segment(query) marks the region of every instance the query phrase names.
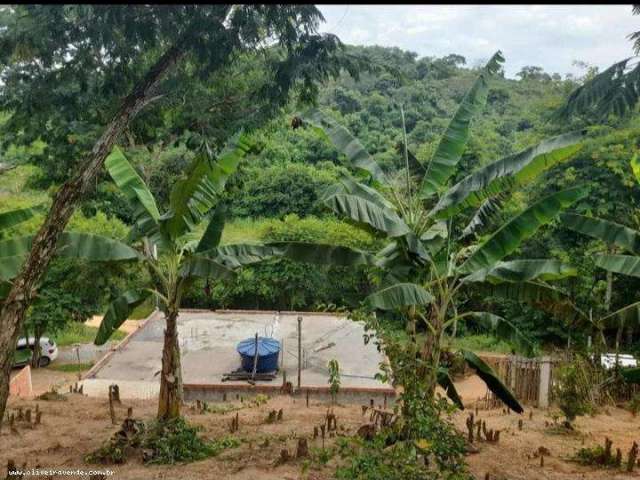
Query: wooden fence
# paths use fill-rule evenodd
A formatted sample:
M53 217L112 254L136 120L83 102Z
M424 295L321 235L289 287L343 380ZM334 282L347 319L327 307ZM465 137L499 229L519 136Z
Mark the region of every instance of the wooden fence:
M482 356L481 358L494 370L503 382L507 385L522 404L540 407L547 407L552 400L553 384L553 367L558 361L548 357L530 358L515 356ZM500 407L504 404L487 389L484 399L480 400L478 406L487 409Z

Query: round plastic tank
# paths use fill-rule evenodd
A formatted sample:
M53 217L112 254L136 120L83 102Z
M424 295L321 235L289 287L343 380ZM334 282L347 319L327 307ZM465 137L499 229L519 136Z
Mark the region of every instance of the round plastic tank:
M258 359L256 373L262 373L274 371L278 368L278 360L280 349L280 342L275 339L267 337L258 337ZM253 367L256 341L255 337L242 340L237 346L237 350L241 357L241 363L242 369L248 372L253 372Z

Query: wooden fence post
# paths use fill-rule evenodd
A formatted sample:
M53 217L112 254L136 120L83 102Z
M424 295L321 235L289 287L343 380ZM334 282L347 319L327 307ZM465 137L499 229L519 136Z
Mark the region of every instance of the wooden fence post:
M516 380L518 365L518 357L514 355L510 355L510 388L515 394L516 386Z
M548 356L543 356L540 360L540 380L538 392L538 408L548 408L549 404L549 397L551 378L551 358Z

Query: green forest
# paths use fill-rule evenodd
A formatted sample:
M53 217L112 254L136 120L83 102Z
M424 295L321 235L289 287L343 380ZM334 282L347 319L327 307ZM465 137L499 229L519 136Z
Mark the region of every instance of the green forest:
M244 5L63 5L0 6L0 422L5 418L19 337L35 338L31 367L42 372L40 338L57 338L60 348L78 344L94 348L123 338L123 322L160 314L163 324L156 415L138 422L129 409L121 429L99 448L81 453L84 464L125 464L133 450L143 464L194 462L255 442L239 434L239 409L259 409L271 399L258 396L229 409L185 402L182 362L186 350L178 329L180 309L321 312L364 323L363 345L373 341L383 359L373 380L389 385L396 397L393 406L362 405L362 415L371 410L372 427L339 434L334 409L340 410L341 366L336 358L328 362L330 403L320 405L332 442L312 450L299 438L296 459L305 458L302 469L331 467L331 479L470 479L465 458L482 430L470 412L467 437L451 422L465 407L461 386L471 371L507 414L525 414L525 401L516 394L515 372L510 384L482 355L556 362L546 381L559 412L543 427L578 440L579 418L608 405L623 406L635 416L640 404L640 367L619 367L620 354L639 355L640 301L635 294L640 286L640 114L640 65L629 57L604 69L576 60L581 75L561 75L531 64L507 79L503 51L486 51L486 58L470 60L458 53L428 57L394 47L346 45L334 34L318 33L323 14L313 5ZM237 412L224 429L237 436L201 435L192 414ZM603 451L582 449L573 460L623 468L621 449L614 460L608 436ZM111 425L117 425L114 404L122 405L111 384L108 391ZM258 336L256 332L249 390L257 384ZM627 472L637 467L638 444L633 442L628 454ZM481 424L486 443L497 444L501 434ZM600 353L616 352L612 371L601 364ZM266 423L282 422L283 409L270 411ZM99 328L83 325L94 315L102 316ZM15 419L7 411L6 422L15 434ZM302 395L300 380L296 391L290 382L290 396ZM640 33L634 33L635 49L640 53ZM291 462L288 451L274 465ZM55 387L44 395L59 399Z
M261 124L249 125L244 120L252 90L252 74L260 68L257 60L248 58L232 72L224 72L213 86L198 86L215 101L205 127L211 134L192 126L187 107L168 105L163 112L151 112L136 119L118 144L159 201L159 206L167 207L172 185L181 177L203 135L214 150L237 128L243 127L251 138L252 150L230 180L223 199L229 211L221 243L285 241L314 241L373 251L383 244L375 232L339 218L319 201L323 191L350 170L346 157L324 135L310 128L292 128L292 119L310 107L294 102L263 116ZM629 161L637 151L638 116L632 115L595 125L588 118L559 123L551 117L574 88L598 72L585 66L584 78L564 78L535 67L526 67L512 80L499 73L491 80L486 106L473 122L469 142L451 182L455 183L470 171L517 152L550 136L585 128L588 132L579 152L506 200L501 215L506 219L532 201L575 184L587 184L588 197L574 205L574 211L638 228L637 205L640 192ZM380 68L354 78L345 72L319 86L316 107L359 139L384 170L394 176L402 175L403 109L408 148L422 166L427 163L450 119L481 67L468 66L463 56L452 54L442 58L423 57L393 47L347 47L347 51ZM352 309L376 287L376 273L365 267L351 269L297 263L286 259L277 259L241 269L233 280L199 279L184 296L184 307L295 310ZM61 125L4 142L2 162L13 167L0 177L2 211L37 206L46 211L58 186L74 172L75 161L91 144L100 125L96 119L68 120L57 118ZM608 280L606 271L597 268L586 254L606 251L603 243L568 230L557 221L545 226L507 258L553 258L572 265L578 270L577 276L555 282L579 308L595 317L627 305L627 292L638 288L636 280L619 276ZM53 330L100 313L126 283L144 282L141 272L123 265L111 267L60 259L49 269L27 324L45 324ZM131 206L106 174L101 175L67 229L122 239L134 220ZM566 345L570 330L566 328L573 318L512 301L473 292L464 300L475 309L491 309L518 321L539 346ZM38 213L30 220L4 232L3 236L34 234L43 219ZM588 330L579 330L571 341L586 343ZM466 326L471 332L488 333L472 322ZM140 308L140 316L153 307ZM624 336L628 348L633 337ZM229 74L240 81L227 82Z

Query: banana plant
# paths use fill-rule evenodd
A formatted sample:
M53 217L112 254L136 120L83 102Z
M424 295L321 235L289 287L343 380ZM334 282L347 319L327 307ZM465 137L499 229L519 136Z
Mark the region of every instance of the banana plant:
M607 253L594 256L596 266L614 274L620 274L640 278L640 231L628 227L619 223L572 213L566 213L562 215L562 224L571 230L602 241L614 249L622 250L622 253ZM600 333L601 341L606 344L603 333L605 329L617 329L619 335L626 327L636 332L640 330L640 301L635 301L592 322ZM623 371L623 375L629 382L640 383L640 368ZM630 165L636 179L640 184L640 162L635 155L631 160Z
M168 210L161 214L153 195L119 148L115 147L105 163L108 173L127 199L131 202L134 212L134 223L128 238L139 252L138 261L149 273L149 285L142 289L125 291L109 305L94 342L98 345L104 344L136 307L152 295L158 299L166 321L163 350L158 418L164 420L179 417L182 398L182 377L177 326L177 320L183 293L196 278L221 280L232 276L236 269L272 257L277 251L277 247L245 244L220 245L225 219L225 207L219 200L227 180L236 170L240 161L250 152L251 144L245 135L238 133L218 156L213 159L205 148L194 158L181 179L176 182L171 191Z
M423 344L409 343L421 360L419 370L427 392L433 393L438 382L453 399L459 398L447 373L441 366L442 349L459 322L472 318L513 339L526 339L510 321L486 312L458 312L461 292L473 285L482 284L500 288L501 293L512 298L537 298L554 292L548 281L575 275L575 270L554 260L504 260L541 227L553 221L559 213L585 195L584 189L579 187L567 189L538 200L507 219L503 206L512 193L533 180L546 170L570 159L580 148L581 132L560 135L475 170L453 186L449 184L467 144L472 120L485 106L491 78L499 69L504 57L498 51L481 71L446 128L431 159L422 166L408 149L405 134L399 174L395 176L383 170L358 140L344 128L318 110L311 110L301 115L303 124L326 136L347 159L355 174L344 178L327 189L320 201L338 215L377 232L388 240L384 248L374 253L334 246L301 243L277 244L285 256L302 261L343 266L365 264L377 267L382 274L379 289L364 300L364 305L373 310L401 311L408 320L408 329L415 338L416 322L421 321L428 332ZM458 352L487 384L489 388L513 410L521 412L522 408L509 390L484 362L470 352ZM476 209L470 220L466 212Z

